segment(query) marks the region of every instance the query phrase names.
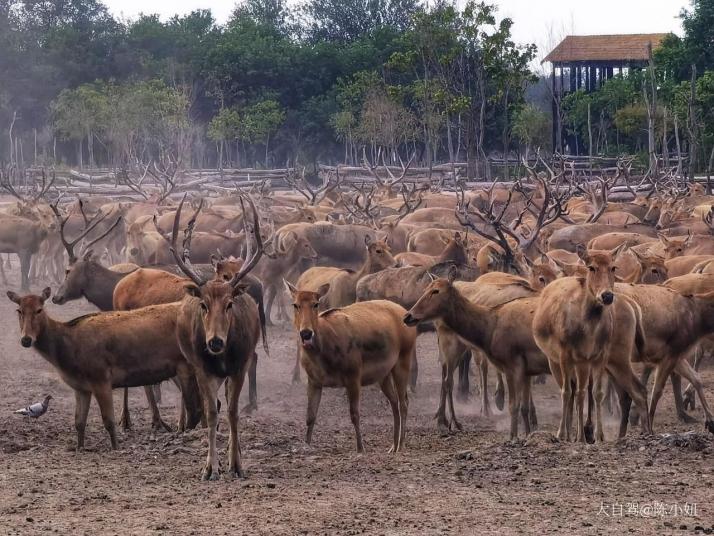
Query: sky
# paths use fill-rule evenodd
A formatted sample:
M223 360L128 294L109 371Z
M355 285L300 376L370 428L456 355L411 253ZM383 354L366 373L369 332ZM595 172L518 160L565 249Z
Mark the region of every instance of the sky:
M677 17L681 9L690 5L690 0L490 0L499 7L499 17L511 17L514 21L513 34L516 42L537 44L541 58L566 35L573 34L659 33L672 31L681 35L681 24ZM210 9L219 23L225 22L229 17L235 4L233 0L104 0L114 15L131 19L142 13L158 13L164 20L175 14L185 14L197 9Z

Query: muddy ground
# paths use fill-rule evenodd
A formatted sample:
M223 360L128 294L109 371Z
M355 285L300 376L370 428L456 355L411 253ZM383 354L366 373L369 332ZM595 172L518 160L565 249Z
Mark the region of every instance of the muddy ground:
M508 534L525 533L598 534L714 534L714 442L701 425L677 424L669 386L657 416L655 437L641 438L635 428L624 441L615 442L616 418L608 420L607 443L595 445L563 444L554 440L560 401L552 379L533 390L541 427L527 441L508 442L506 414L499 412L492 418L481 417L478 396L456 406L465 430L442 438L433 419L440 385L434 334L423 335L419 341L420 374L417 392L411 396L407 450L397 455L389 455L392 419L387 402L376 388L365 389L362 406L363 431L368 453L357 456L345 398L342 391L327 391L323 397L312 448L304 444L305 387L290 384L294 352L289 325L269 329L271 357L259 356L259 411L253 416L241 416L241 440L246 480L201 482L200 472L206 452L205 431L201 429L184 434L151 434L149 413L141 389L131 390L133 431L120 434L120 449L112 452L94 400L90 411L86 452L74 453L73 394L48 364L33 351L20 347L15 306L2 295L0 307L0 534L380 534ZM48 413L36 421L13 415L11 411L41 399L46 392L55 396ZM162 412L168 422L176 422L178 394L173 385L164 384ZM61 307L49 305L50 314L67 319L94 310L88 303L78 302ZM714 400L714 367L708 362L703 373L708 392ZM227 422L222 419L219 435L222 457L225 461ZM121 400L117 391L114 404L118 415ZM18 282L15 270L10 283Z

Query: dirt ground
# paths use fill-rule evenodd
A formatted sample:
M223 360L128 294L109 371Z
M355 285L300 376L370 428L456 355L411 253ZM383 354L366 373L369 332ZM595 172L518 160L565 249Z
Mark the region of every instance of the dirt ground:
M407 450L397 455L389 455L392 419L387 402L376 388L366 388L361 407L367 454L357 455L344 392L324 392L312 448L304 443L305 386L290 384L294 349L289 325L269 329L270 358L260 354L258 378L260 410L253 416L241 416L241 440L246 480L200 481L200 472L206 453L205 429L182 434L151 434L149 412L141 389L131 390L133 431L120 434L120 449L112 452L94 401L90 411L86 452L74 453L73 393L39 355L20 346L14 303L0 297L0 534L326 534L625 534L714 534L714 441L701 425L677 424L669 386L656 419L657 437L641 438L635 428L624 441L614 442L616 418L608 420L607 443L595 445L563 444L554 440L560 402L552 379L534 388L541 429L525 441L508 442L507 416L500 411L492 418L481 417L477 395L456 407L465 431L440 438L433 416L437 406L440 373L433 333L419 337L420 376L416 393L411 396ZM55 397L47 414L36 421L11 414L13 410L41 399L48 392ZM162 412L168 422L176 423L178 394L173 385L164 384ZM47 305L50 314L66 319L94 310L86 301L60 306ZM703 374L710 398L714 399L714 367L708 362ZM227 422L222 419L219 435L221 457L225 460ZM121 399L118 391L114 403L118 414Z

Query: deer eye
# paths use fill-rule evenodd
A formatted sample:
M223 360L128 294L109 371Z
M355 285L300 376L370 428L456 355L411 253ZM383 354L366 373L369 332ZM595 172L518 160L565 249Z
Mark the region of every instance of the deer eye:
M206 313L208 312L208 308L206 304L204 302L200 302L200 307L203 312Z
M591 272L596 272L596 268L593 266L588 266L588 270Z
M225 281L230 281L231 277L227 274L223 275L224 282Z
M540 275L539 280L541 283L545 283L545 279L542 275L541 277Z
M232 309L233 303L232 301L229 301L226 306L226 310L228 310Z
M439 293L439 290L437 289L433 289L430 294L433 295L435 295Z
M42 312L42 308L40 308L36 310L35 313L36 314L40 314Z
M614 267L611 267L611 272L615 272L617 267L616 266L612 266Z

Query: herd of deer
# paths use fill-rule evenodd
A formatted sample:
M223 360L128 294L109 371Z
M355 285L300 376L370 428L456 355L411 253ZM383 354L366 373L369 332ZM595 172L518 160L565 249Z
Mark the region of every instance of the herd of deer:
M644 433L652 433L657 404L670 377L678 417L690 423L696 393L704 412L706 428L714 434L714 420L697 370L714 336L714 198L695 185L683 191L651 189L647 195L629 191L630 200L613 200L611 181L579 182L563 172L556 174L543 161L544 173L527 167L530 177L504 190L494 187L471 190L406 186L404 178L370 168L374 182L348 185L330 176L316 189L303 179L291 179L292 192L261 190L190 201L194 210L187 212L187 195L176 205L167 191L157 199L145 194L141 201L93 197L63 203L61 194L51 204L52 180L21 195L8 176L0 176L0 185L18 200L5 204L0 217L0 253L19 255L23 291L33 282L54 279L59 286L51 300L58 305L84 297L101 311L66 322L55 321L43 308L52 291L46 287L39 295L6 293L18 306L22 347L32 347L53 365L76 394L77 447L82 449L91 395L95 396L113 448L117 446L112 389L125 388L121 425L131 427L126 388L144 386L155 429L171 429L160 417L156 384L172 378L183 394L178 430L207 425L209 450L202 477L214 480L220 474L216 444L219 388L224 382L230 428L228 472L242 476L238 430L238 401L246 374L249 379L249 411L257 410L256 348L260 339L267 354L266 324L289 318L284 304L292 302L297 356L292 380L299 383L301 367L307 378L307 443L311 442L323 387L344 387L360 453L363 449L359 411L361 386L378 384L390 404L394 419L392 452L404 448L409 390L417 381L416 340L420 332L436 330L443 381L437 417L441 432L462 428L454 412L454 373L459 370L459 393L467 393L471 360L480 372L482 414L491 415L488 387L489 364L497 370L496 405L502 408L507 391L511 438L517 438L520 420L527 434L538 424L531 386L534 377L552 374L561 391L560 440L570 440L575 409L575 441L604 441L602 404L610 408L613 395L619 400L620 438L639 419ZM647 380L653 369L656 377L648 400ZM642 376L635 375L634 363L642 363ZM683 393L681 377L691 384Z

